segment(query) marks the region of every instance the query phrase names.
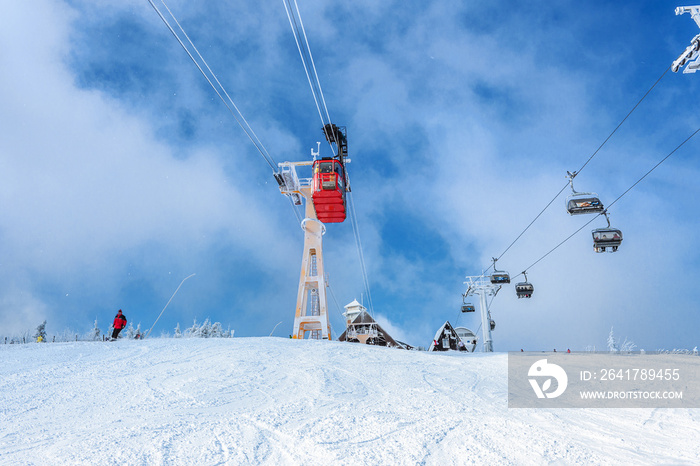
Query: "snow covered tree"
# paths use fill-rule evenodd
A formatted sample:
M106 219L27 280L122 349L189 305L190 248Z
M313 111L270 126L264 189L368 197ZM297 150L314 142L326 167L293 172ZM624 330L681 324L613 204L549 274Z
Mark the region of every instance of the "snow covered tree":
M612 326L607 341L608 351L611 352L619 352L619 347L614 335Z
M231 338L234 332L230 330L224 331L221 323L217 322L211 323L211 321L208 317L201 325L197 324L196 319L194 321L192 327L185 330L184 336L189 338L193 337L200 338ZM175 339L180 337L179 323L175 330Z
M224 332L221 323L217 322L215 322L215 323L211 325L211 333L210 337L215 338L223 338L224 336Z
M181 338L182 336L182 332L181 332L179 323L177 323L177 325L175 329L174 330L174 338Z
M625 338L625 339L620 348L621 353L622 352L632 352L636 348L636 344L632 341Z
M613 329L611 326L611 330L608 337L607 344L609 352L632 352L637 347L635 343L627 338L620 344L619 340L614 337Z
M200 328L196 321L196 317L193 321L193 323L192 327L186 329L185 332L185 337L192 338L190 337L195 337L199 336L199 328Z
M199 335L197 335L201 338L209 338L211 337L212 329L212 325L209 318L207 318L202 325L199 330Z
M94 327L89 334L92 340L96 341L101 339L101 331L98 326L98 322L96 319L94 322Z
M67 329L65 329L62 334L56 337L56 341L63 342L67 342L76 341L77 339L78 334L75 332L71 330Z
M136 328L134 328L133 323L130 322L129 325L126 330L126 338L128 339L132 339L141 338L142 334L141 328L140 327L140 323L138 323Z
M36 331L34 337L35 341L47 342L46 341L47 335L45 329L47 322L45 319L42 324L39 325L36 329Z

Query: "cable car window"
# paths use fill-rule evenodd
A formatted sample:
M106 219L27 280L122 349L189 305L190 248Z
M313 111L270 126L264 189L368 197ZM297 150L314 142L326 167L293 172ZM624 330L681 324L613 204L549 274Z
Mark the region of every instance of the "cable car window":
M321 162L320 165L320 172L325 174L326 173L333 173L333 163L331 162Z

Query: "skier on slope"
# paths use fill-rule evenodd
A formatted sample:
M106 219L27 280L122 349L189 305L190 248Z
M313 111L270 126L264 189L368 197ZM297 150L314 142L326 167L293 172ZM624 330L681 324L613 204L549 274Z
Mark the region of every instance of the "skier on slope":
M112 336L112 340L116 340L118 336L122 329L126 327L127 321L126 317L123 314L121 308L115 317L113 324L113 328L114 328Z

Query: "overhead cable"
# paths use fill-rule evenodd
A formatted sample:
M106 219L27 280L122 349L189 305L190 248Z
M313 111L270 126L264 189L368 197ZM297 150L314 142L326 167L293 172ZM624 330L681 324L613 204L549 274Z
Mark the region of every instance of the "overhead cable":
M287 15L293 34L311 90L327 141L333 151L333 145L332 140L326 130L326 125L332 123L325 100L318 75L310 48L297 2L294 0L294 8L289 0L283 0Z
M609 204L607 209L603 212L599 213L586 223L546 253L525 269L525 270L529 270L561 246L595 220L599 216L604 214L611 207L636 186L671 156L683 146L699 132L700 132L700 127L689 136L668 154L650 169L640 178L612 202ZM522 273L513 277L513 279L523 274Z
M368 303L368 309L370 310L370 314L374 317L373 305L367 272L364 258L362 245L356 215L354 203L351 191L347 195L348 203L350 208L349 211L357 250L360 263L363 280L365 291L367 293Z
M574 176L578 175L583 170L624 123L646 98L668 72L672 68L669 66L644 94L614 129L598 147L580 168L572 174ZM518 235L509 245L497 258L498 260L505 255L511 248L529 229L562 193L570 183L567 182L536 216ZM484 270L488 271L493 266L490 266Z
M260 154L273 171L277 171L277 164L257 136L247 121L207 63L176 18L163 0L161 2L175 23L186 39L201 62L201 64L197 60L191 51L152 0L147 0L199 70L230 112L256 148ZM205 67L209 74L204 69Z

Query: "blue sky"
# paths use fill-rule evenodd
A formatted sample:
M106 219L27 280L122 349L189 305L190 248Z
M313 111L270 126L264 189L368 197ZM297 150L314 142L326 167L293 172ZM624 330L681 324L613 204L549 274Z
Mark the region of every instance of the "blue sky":
M181 280L192 273L154 330L156 334L208 317L234 329L239 337L268 335L276 324L278 337L291 333L303 240L299 225L262 158L146 1L2 1L0 20L0 206L0 335L19 333L47 319L49 334L68 328L87 332L96 318L104 330L120 307L133 322L149 328ZM478 317L459 315L465 275L477 275L510 243L564 185L566 172L580 167L699 31L689 15L675 16L675 2L505 2L498 5L462 1L404 2L298 1L332 120L347 127L353 195L376 316L398 339L426 347L444 320L478 330ZM492 304L495 350L603 347L610 328L646 349L691 348L699 344L700 315L694 292L699 269L698 187L700 139L693 139L609 210L612 224L624 231L625 239L617 254L594 254L589 230L606 225L601 217L527 272L536 292L531 300L517 300L512 286L503 288ZM306 160L321 137L320 122L281 1L170 2L170 7L275 160ZM700 75L669 73L574 181L578 191L596 191L607 205L700 126L696 105ZM566 214L562 195L499 262L499 268L518 274L591 218ZM340 307L363 295L362 276L350 223L329 225L323 242L327 273ZM344 330L339 310L329 301L334 337Z

